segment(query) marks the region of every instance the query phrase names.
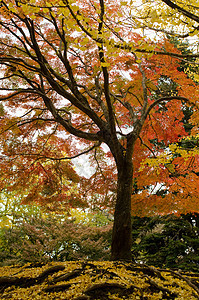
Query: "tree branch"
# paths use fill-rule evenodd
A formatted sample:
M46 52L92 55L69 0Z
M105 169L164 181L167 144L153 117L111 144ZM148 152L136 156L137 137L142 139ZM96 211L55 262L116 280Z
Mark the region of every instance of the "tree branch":
M176 9L185 16L191 19L192 20L197 21L195 22L199 23L199 17L188 11L178 5L173 2L169 0L162 0L162 2L163 2L169 6L171 8L175 10Z
M81 156L82 155L89 153L89 152L98 147L101 145L101 142L99 142L93 145L93 146L86 150L73 156L67 156L59 158L46 156L45 155L37 154L33 154L15 153L15 156L32 157L30 156L34 157L37 157L37 159L35 160L44 159L55 161L70 160Z
M191 102L188 98L180 96L169 96L167 97L163 97L158 99L151 104L148 108L145 114L145 118L149 115L150 111L158 104L164 101L168 101L175 100L185 101L185 102L193 105L196 106L196 104Z

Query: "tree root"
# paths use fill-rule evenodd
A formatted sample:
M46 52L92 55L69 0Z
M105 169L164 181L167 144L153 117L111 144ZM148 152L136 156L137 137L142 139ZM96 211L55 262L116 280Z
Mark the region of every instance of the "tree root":
M64 291L70 288L72 284L62 284L58 285L50 285L47 287L43 289L43 291L48 293L55 292Z
M45 299L51 299L52 293L66 293L73 294L70 299L77 300L92 300L96 299L103 300L108 299L109 295L117 295L122 298L129 299L133 299L138 296L140 300L151 299L146 295L158 295L158 299L174 299L179 298L180 292L189 299L190 295L194 299L199 299L199 274L185 273L181 273L176 271L165 269L158 269L148 266L122 262L87 262L77 263L68 261L70 272L64 272L66 263L49 267L36 277L10 276L12 272L7 276L0 277L0 292L3 300L7 298L12 299L12 294L14 294L22 288L29 288L32 286L42 284L42 288L38 289L38 293L39 297L45 297ZM76 286L79 289L83 281L82 290L79 290L78 295L75 294ZM61 274L56 275L57 271ZM22 269L23 273L25 268Z
M73 271L59 276L54 278L53 279L50 283L54 283L62 281L67 281L74 278L78 276L82 273L83 269L77 269L73 270Z
M165 298L166 299L171 299L169 300L177 298L178 294L177 296L177 293L174 293L169 290L169 289L159 285L147 275L144 275L147 279L152 287L155 287L158 291L162 291Z
M42 283L48 276L53 274L57 272L65 269L66 268L62 265L58 265L51 267L44 271L38 276L34 278L26 277L16 277L6 276L0 277L0 285L1 291L2 291L8 287L13 286L19 287L23 287L23 288L32 286L38 284Z

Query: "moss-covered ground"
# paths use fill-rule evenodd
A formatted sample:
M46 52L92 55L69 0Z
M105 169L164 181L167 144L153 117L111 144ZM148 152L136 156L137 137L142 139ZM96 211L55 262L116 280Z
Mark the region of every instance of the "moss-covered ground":
M45 300L43 299L87 300L128 299L135 300L140 299L144 300L151 299L149 300L167 299L192 300L199 299L199 274L162 269L158 269L144 265L120 262L95 262L76 261L60 263L55 262L45 265L31 266L33 265L15 266L5 266L0 268L0 299L38 299Z

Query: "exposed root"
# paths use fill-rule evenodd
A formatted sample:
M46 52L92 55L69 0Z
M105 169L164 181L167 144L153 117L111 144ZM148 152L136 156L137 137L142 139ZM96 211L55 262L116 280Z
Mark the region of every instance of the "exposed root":
M49 299L84 300L93 300L97 299L101 300L114 299L138 299L142 300L155 299L184 299L199 299L199 274L189 273L181 273L176 271L164 269L158 269L149 266L122 262L67 262L62 264L51 266L46 266L46 270L42 271L39 275L35 277L35 271L38 275L39 268L29 268L27 272L30 276L26 276L26 267L20 269L16 274L16 267L13 271L11 267L5 276L0 277L0 299L16 299L16 294L19 299L27 299L26 290L31 299L30 293L34 293L37 299ZM0 272L4 269L0 267Z

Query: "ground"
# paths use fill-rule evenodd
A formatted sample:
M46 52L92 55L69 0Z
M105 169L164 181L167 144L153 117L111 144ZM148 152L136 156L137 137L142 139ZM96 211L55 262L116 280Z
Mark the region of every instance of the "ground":
M65 262L61 263L57 262L35 266L28 264L24 266L8 266L0 267L0 299L42 299L89 300L103 300L112 299L117 300L121 299L142 300L174 299L185 300L187 299L192 300L199 299L199 274L194 273L160 269L144 265L121 262L97 262L76 261L72 262Z

